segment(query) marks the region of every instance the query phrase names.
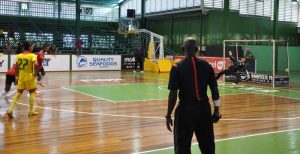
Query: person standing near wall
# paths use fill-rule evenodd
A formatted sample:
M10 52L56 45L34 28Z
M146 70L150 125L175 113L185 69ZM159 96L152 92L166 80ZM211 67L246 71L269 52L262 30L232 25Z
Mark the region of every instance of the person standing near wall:
M134 54L135 55L135 59L134 74L137 70L138 66L140 67L140 72L143 73L144 71L144 59L145 57L143 48L139 47Z
M77 37L75 44L76 52L77 56L81 55L82 53L82 48L83 42L78 38Z
M248 49L247 47L245 57L247 59L254 59L254 56L249 47Z
M219 93L218 86L214 71L211 65L206 61L196 58L195 54L198 50L196 44L196 39L189 37L184 40L182 49L185 54L186 58L182 61L174 65L171 70L168 88L170 91L168 102L168 108L166 116L166 125L168 130L172 132L171 126L173 125L173 121L171 117L172 112L176 104L177 98L177 92L179 89L179 104L176 109L175 113L174 128L174 140L175 154L191 154L191 141L194 133L194 131L202 154L215 154L215 148L213 123L218 122L221 117L219 110L220 101L219 100ZM208 95L207 97L207 87L209 86L212 94L212 98L214 105L214 111L212 116Z
M0 39L2 43L3 44L5 40L5 38L4 31L2 27L0 27Z

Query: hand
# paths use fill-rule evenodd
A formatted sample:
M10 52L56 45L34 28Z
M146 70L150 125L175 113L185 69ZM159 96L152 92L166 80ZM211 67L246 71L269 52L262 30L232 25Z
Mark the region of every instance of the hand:
M18 83L18 79L15 79L15 82L14 82L16 86Z
M212 119L213 123L217 123L222 117L222 115L218 112L220 111L214 111L213 116L212 114Z
M232 52L230 51L228 52L230 56L232 56Z
M171 125L172 127L173 125L173 121L171 117L171 116L167 117L166 118L166 124L167 128L171 133L172 131Z

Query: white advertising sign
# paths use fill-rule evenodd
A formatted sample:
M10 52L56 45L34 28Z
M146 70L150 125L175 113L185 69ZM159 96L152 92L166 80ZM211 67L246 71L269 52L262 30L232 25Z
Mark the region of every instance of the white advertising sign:
M121 56L119 55L83 55L77 56L73 55L72 58L72 70L76 71L87 70L121 70Z
M70 56L68 55L45 55L46 60L45 58L43 61L43 66L46 72L47 71L69 71L70 69Z
M45 55L46 60L43 60L43 66L46 72L47 71L69 71L70 69L70 56L68 55ZM11 55L11 67L15 62L16 64L16 56L18 55Z
M0 72L7 72L8 66L8 56L6 55L1 55L0 58Z

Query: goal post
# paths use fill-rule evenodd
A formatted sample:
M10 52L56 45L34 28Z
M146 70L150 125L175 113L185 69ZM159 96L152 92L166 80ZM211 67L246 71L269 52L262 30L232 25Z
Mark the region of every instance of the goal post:
M246 72L248 77L242 77L242 81L254 83L267 85L271 85L273 88L278 87L290 87L290 79L289 50L289 46L288 41L284 40L223 40L223 60L226 65L225 60L228 55L228 51L231 51L234 58L241 59L246 54L246 50L250 50L253 54L255 58L248 58L246 62L246 70L251 70ZM224 76L224 81L229 81L229 77ZM240 71L241 76L246 75L241 72ZM228 68L229 66L224 65L224 68ZM244 81L243 79L248 79Z

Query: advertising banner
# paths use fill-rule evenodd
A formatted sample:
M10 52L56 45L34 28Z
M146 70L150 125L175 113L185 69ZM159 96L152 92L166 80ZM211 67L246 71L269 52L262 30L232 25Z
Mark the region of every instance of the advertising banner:
M207 61L213 68L215 72L215 73L219 73L220 72L224 69L224 65L223 58L221 57L198 57L201 58L203 60ZM185 56L174 56L173 58L174 62L178 62L185 58ZM225 59L226 65L225 67L228 68L226 67L230 66L230 60L231 59L227 58Z
M134 55L122 55L121 58L122 64L121 66L122 70L125 69L134 69L135 63L135 59Z
M72 58L72 70L76 71L87 70L121 70L121 55L83 55L77 56L73 55Z
M248 74L244 72L239 72L239 73L241 77L241 81L246 82L258 84L263 85L272 85L273 77L272 75L264 74L260 74L250 73ZM287 76L276 76L275 79L275 86L278 87L288 87L289 85L289 77ZM225 77L225 81L228 82L234 82L236 78L235 76L231 75L226 75Z
M8 68L8 55L1 55L0 58L0 72L7 72Z
M46 72L47 71L69 71L70 69L70 56L68 55L45 55L45 59L43 61L43 66Z

